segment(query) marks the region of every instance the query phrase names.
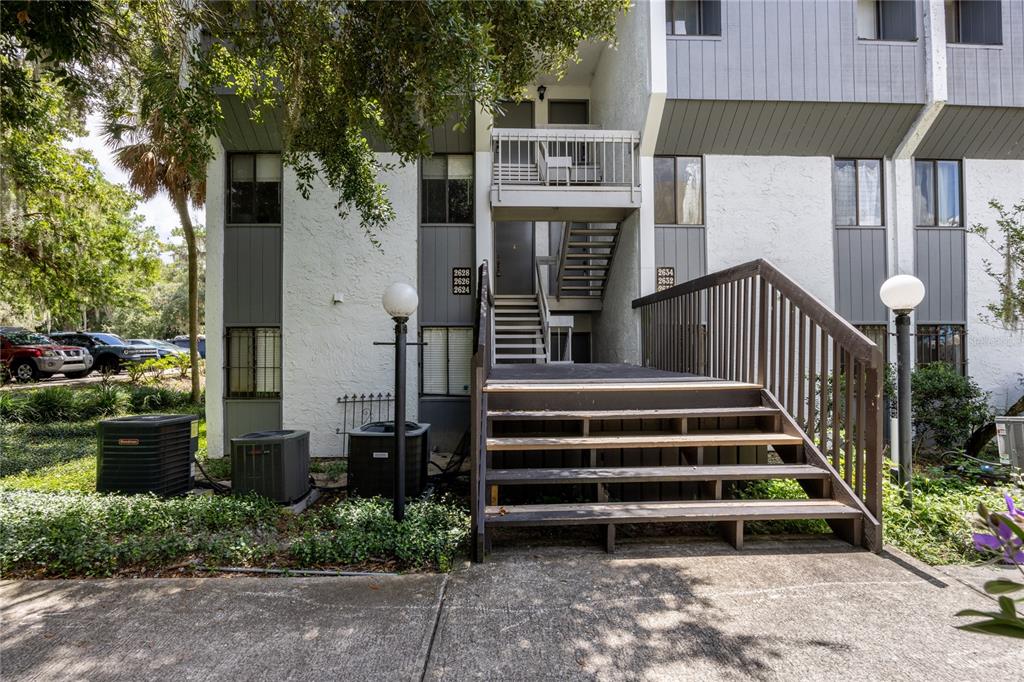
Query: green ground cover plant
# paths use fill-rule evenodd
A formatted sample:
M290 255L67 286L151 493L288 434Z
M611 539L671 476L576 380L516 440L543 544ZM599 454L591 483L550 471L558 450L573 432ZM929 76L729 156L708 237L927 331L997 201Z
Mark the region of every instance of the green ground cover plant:
M143 495L132 496L22 491L0 491L0 570L5 576L30 577L108 576L126 572L147 574L171 567L266 566L286 568L365 566L404 570L450 569L469 535L469 514L453 502L424 500L410 503L404 523L393 522L390 502L378 498L345 500L322 505L296 517L265 498L203 495L164 499Z

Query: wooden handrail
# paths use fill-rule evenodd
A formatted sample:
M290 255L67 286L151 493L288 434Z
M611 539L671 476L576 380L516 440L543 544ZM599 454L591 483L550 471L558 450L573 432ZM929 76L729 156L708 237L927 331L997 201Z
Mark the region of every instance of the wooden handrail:
M870 526L865 535L870 545L880 547L882 451L881 391L883 371L881 350L852 325L766 260L759 259L709 274L632 301L641 314L643 364L665 370L757 383L793 419L814 456L836 475L835 488L862 506Z
M658 292L633 300L632 305L634 309L656 302L667 300L752 276L759 275L780 292L789 298L798 300L803 311L821 325L827 327L831 335L839 337L850 350L867 361L873 353L878 353L878 358L881 362L881 352L873 342L841 316L803 288L766 259L757 259L681 283Z

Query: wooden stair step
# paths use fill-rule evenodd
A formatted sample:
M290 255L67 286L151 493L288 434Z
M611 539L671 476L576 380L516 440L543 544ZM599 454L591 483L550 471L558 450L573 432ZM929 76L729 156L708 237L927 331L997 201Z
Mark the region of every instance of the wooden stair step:
M535 349L543 346L542 342L538 341L534 343L503 343L497 339L495 344L499 349L518 348Z
M580 420L584 419L597 420L621 419L625 420L650 418L654 419L735 417L762 416L776 416L779 412L774 408L757 406L742 407L676 409L608 410L541 410L533 411L511 410L497 410L488 412L488 416L493 420Z
M622 502L487 506L485 510L486 523L498 525L560 525L669 522L706 522L751 520L846 519L862 517L858 509L833 500L709 500L705 501Z
M547 357L545 353L534 354L522 353L520 354L496 354L494 359L498 360L517 359L517 360L524 359L544 359Z
M495 314L496 318L500 318L506 315L527 314L533 313L535 314L539 312L538 308L535 306L532 308L503 308L499 310L495 310Z
M743 382L719 380L669 381L657 381L592 382L588 383L568 382L548 382L542 383L524 382L501 382L492 380L486 383L483 390L490 393L537 393L568 392L572 393L585 392L626 392L695 391L746 390L758 390L762 388L759 384Z
M607 265L565 265L564 268L566 270L578 271L601 270L607 270L611 267Z
M578 253L570 253L566 254L566 258L576 260L604 260L606 261L610 260L610 254L600 254Z
M487 438L486 447L488 451L579 450L599 449L633 449L656 448L747 446L756 445L799 445L803 442L800 436L785 433L743 430L717 430L701 432L691 432L684 434L561 436L495 437Z
M575 229L570 229L570 236L579 235L595 235L614 236L618 234L618 230L613 228L579 228Z
M487 471L487 483L496 485L558 484L661 482L691 482L725 480L735 481L779 479L812 480L828 479L831 475L824 469L810 465L780 465L727 465L620 467L495 469Z
M499 333L508 332L540 330L541 326L538 324L532 324L534 325L527 324L511 326L502 326L496 324L495 330Z
M537 322L539 319L539 315L529 316L509 316L504 315L500 316L496 316L496 322Z
M569 241L569 248L592 248L611 249L615 246L613 241L593 241L575 242Z
M602 281L606 279L606 275L601 274L599 275L564 275L561 279L568 281Z

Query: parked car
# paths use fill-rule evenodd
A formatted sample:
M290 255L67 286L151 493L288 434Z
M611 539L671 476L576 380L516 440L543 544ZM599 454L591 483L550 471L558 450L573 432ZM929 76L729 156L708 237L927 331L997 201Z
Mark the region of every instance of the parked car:
M118 373L126 363L141 362L151 359L157 359L160 353L154 348L133 346L129 345L120 337L115 334L98 332L63 332L51 334L52 338L60 342L81 346L89 350L95 360L92 369L96 369L104 373ZM83 377L92 370L88 370L78 375Z
M179 335L170 340L171 343L187 351L189 348L189 337L186 335ZM198 338L198 348L200 357L205 359L206 355L205 335L200 335Z
M128 344L132 346L155 348L158 352L161 359L171 355L180 355L185 354L189 352L171 343L162 340L152 339L127 339Z
M0 365L17 381L28 381L44 379L60 372L70 378L82 376L90 370L94 362L92 355L84 348L71 345L61 345L45 335L22 328L8 327L0 329Z

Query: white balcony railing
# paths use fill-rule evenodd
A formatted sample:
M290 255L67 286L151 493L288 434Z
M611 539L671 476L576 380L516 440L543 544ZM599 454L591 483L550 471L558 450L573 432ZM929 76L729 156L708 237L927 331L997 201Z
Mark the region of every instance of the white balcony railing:
M499 201L503 188L525 189L544 188L613 188L629 191L631 195L639 186L638 156L640 138L638 132L591 129L496 129L491 134L493 159L492 182Z

